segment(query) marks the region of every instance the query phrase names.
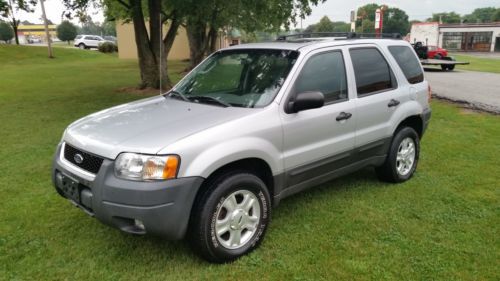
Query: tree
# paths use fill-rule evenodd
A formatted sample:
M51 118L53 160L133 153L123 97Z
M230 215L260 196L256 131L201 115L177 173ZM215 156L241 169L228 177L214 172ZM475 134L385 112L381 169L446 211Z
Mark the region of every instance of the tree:
M492 18L495 13L498 9L497 9L493 7L487 7L483 8L479 8L475 9L472 13L464 16L463 18L465 22L472 23L483 23L492 21L493 18Z
M460 23L461 21L461 16L458 14L454 12L450 12L450 13L445 12L443 13L433 13L431 18L427 19L428 22L433 22L452 23Z
M14 36L14 33L11 27L8 23L2 22L0 22L0 40L6 42L6 43L10 43L10 42Z
M320 20L315 26L315 32L332 32L334 28L334 24L333 23L327 16L323 16Z
M68 21L62 21L57 27L56 32L57 30L57 37L62 41L67 41L68 45L70 44L70 41L74 40L77 34L77 29L75 25Z
M312 32L349 32L350 30L350 24L342 21L332 22L327 16L323 16L318 23L310 25L306 28L305 32L311 33Z
M363 33L375 33L374 21L373 21L369 19L364 19L361 23L361 25L357 25L356 32Z
M407 13L399 8L393 7L389 7L385 5L381 6L375 3L371 3L358 8L357 12L356 31L364 33L375 33L375 18L376 10L383 7L383 25L382 32L387 33L398 33L404 35L408 33L410 28L410 24Z
M82 17L81 16L80 21L82 24L81 30L82 34L99 35L101 35L102 31L102 29L99 23L94 22L91 17L87 15L87 16Z
M410 31L410 27L409 18L405 11L398 8L390 7L384 11L383 20L383 33L398 33L404 36Z
M18 28L20 21L16 17L16 11L34 12L33 11L34 6L36 6L37 2L36 0L0 0L0 17L7 18L14 32L15 41L18 46L19 44L18 32Z
M376 10L381 7L379 5L375 3L370 3L372 4L367 4L358 8L357 13L356 27L357 26L362 26L362 24L364 20L368 20L374 23L375 19L375 14Z
M252 1L242 0L171 0L167 1L157 0L63 0L67 8L78 16L83 15L89 5L103 3L106 8L106 14L112 18L133 22L141 76L141 87L153 87L158 88L161 84L168 87L170 82L167 72L166 60L180 25L185 25L187 30L191 54L191 65L197 64L209 51L214 49L217 41L217 35L232 28L240 28L247 31L266 30L278 30L282 27L288 28L291 22L295 23L295 18L299 16L303 17L311 12L310 5L324 0L256 0ZM168 29L162 39L160 31L164 23L168 23ZM149 32L146 27L146 20L148 20Z
M114 21L105 21L101 26L102 34L106 36L116 36L116 22Z
M133 23L138 57L138 61L140 72L140 81L139 88L144 88L148 87L155 88L171 88L171 82L167 73L167 60L169 52L173 44L176 34L182 18L177 10L176 5L182 5L183 1L179 0L164 1L158 0L63 0L69 12L65 15L69 17L76 15L80 17L84 16L89 5L97 5L102 3L106 9L106 15L111 18ZM162 35L162 26L168 22L168 28ZM146 26L149 25L149 33Z
M193 67L201 61L207 53L214 51L219 31L232 28L238 28L249 32L253 32L258 30L265 31L279 31L282 26L288 30L291 24L296 22L296 18L303 18L311 12L310 5L315 5L325 0L300 0L296 1L288 0L255 0L251 1L245 0L188 0L184 2L185 8L184 12L186 25L190 47L190 59L191 67Z
M494 22L500 21L500 8L496 9L495 13L492 14L491 21Z

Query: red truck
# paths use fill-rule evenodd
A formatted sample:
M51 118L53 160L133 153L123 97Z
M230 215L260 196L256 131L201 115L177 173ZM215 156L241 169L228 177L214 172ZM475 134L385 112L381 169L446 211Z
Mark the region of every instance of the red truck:
M441 59L448 56L448 51L445 49L435 46L426 46L428 47L427 56L430 59Z
M458 62L452 57L448 57L448 50L440 48L436 46L424 46L421 41L414 44L412 44L416 53L420 59L421 64L425 66L428 65L433 65L440 66L442 70L446 71L450 71L454 69L456 65L465 65L470 63L468 62Z

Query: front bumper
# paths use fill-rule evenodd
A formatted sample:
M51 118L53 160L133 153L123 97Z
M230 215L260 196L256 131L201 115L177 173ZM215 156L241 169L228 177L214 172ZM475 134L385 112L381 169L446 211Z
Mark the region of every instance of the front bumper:
M61 143L57 149L53 162L52 179L57 192L62 196L69 199L72 203L100 221L108 225L129 233L140 234L150 234L162 236L173 240L183 238L186 232L193 203L198 190L204 179L200 177L191 177L162 181L153 181L145 182L131 181L118 178L114 175L114 161L105 158L101 167L94 179L90 179L77 173L74 168L60 158L61 148ZM78 183L77 190L79 194L76 199L70 199L63 191L63 178L69 178Z

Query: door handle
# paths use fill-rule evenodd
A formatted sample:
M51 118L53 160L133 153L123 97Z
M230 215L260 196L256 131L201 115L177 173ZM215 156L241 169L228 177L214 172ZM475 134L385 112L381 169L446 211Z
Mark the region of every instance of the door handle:
M387 106L389 107L393 107L396 106L400 104L400 101L393 99L391 99Z
M337 121L346 120L352 117L352 114L347 112L341 112L336 118Z

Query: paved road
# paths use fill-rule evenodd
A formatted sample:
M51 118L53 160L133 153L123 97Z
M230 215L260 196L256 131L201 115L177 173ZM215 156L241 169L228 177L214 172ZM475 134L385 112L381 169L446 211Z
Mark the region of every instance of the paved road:
M461 70L449 71L443 71L435 69L426 68L425 76L431 86L433 94L453 101L469 103L473 108L485 110L491 112L500 113L500 74L481 72L465 71Z

